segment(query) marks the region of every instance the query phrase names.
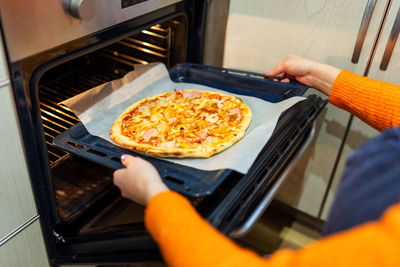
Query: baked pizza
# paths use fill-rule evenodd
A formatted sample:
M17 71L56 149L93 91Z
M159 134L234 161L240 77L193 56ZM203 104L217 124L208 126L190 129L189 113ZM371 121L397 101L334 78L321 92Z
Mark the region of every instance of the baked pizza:
M192 90L175 91L164 93L146 98L133 104L117 118L112 126L110 136L112 140L121 146L147 155L162 157L196 157L207 158L228 148L242 138L251 121L252 113L246 104L237 97L217 92Z

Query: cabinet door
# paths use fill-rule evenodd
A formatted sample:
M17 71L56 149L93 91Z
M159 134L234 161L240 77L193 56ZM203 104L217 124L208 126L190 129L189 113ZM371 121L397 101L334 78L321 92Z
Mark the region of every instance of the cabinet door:
M387 18L383 28L382 33L377 46L375 55L374 55L368 75L368 77L379 80L385 81L396 84L400 85L400 43L399 45L400 40L397 40L400 28L400 1L396 0L392 2L390 8L388 12ZM391 57L387 60L383 60L384 58L385 52ZM387 61L387 68L380 67L384 62L381 61ZM391 43L394 46L390 46Z
M29 266L45 267L49 265L47 257L44 243L42 237L42 233L40 227L39 221L37 221L32 224L23 230L0 247L0 266L14 267Z
M272 68L279 61L289 54L297 54L319 62L330 64L340 68L344 68L359 74L363 74L376 38L388 1L376 1L361 53L357 65L351 62L353 51L365 10L372 1L364 0L351 0L347 1L329 0L322 1L300 0L284 0L280 1L266 0L255 0L249 1L231 0L227 27L223 62L225 67L243 69L259 72ZM316 138L294 171L278 194L278 198L312 215L318 215L320 211L323 197L329 180L333 172L341 143L350 117L348 113L332 106L328 105L317 121Z
M16 114L10 83L0 87L0 133L1 131L0 140L0 215L0 240L8 234L37 214L36 208L30 182L23 145L20 136L18 120Z
M376 1L358 64L352 64L351 59L362 19L369 0L351 0L347 1L331 0L314 1L310 0L253 0L247 1L231 0L227 25L223 63L225 67L240 68L260 72L271 68L279 61L289 54L298 54L314 60L350 70L359 74L363 74L378 31L387 1Z

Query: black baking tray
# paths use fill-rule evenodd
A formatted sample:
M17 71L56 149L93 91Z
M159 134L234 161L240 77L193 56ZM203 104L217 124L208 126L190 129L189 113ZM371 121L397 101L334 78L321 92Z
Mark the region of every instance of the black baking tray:
M236 172L230 169L224 169L213 171L206 171L193 168L156 158L145 156L117 146L101 138L89 134L82 123L79 123L54 138L53 144L73 154L113 169L119 169L123 167L120 161L121 154L129 154L142 157L152 163L157 169L163 179L171 189L192 197L206 196L212 194L226 178ZM269 79L265 79L263 75L255 73L188 63L173 66L168 72L173 81L200 84L220 89L232 93L257 97L267 101L276 103L294 96L302 96L308 87L295 81L288 83L283 83ZM290 121L299 123L298 115L300 111L311 106L303 103L295 105L289 109L297 112L285 112L292 115L281 116L274 133L249 171L261 164L268 164L268 161L274 153L272 143L281 141L288 136L281 131L294 131ZM306 101L312 101L309 97Z

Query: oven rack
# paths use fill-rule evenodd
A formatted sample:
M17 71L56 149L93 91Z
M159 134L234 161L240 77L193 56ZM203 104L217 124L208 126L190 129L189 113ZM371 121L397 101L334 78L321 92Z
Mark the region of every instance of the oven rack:
M60 67L48 73L43 79L39 85L39 95L41 115L50 166L54 167L58 164L71 156L67 151L58 148L51 143L54 137L60 134L80 122L80 121L68 107L58 104L61 102L94 87L110 81L121 78L128 72L133 70L135 64L147 64L151 62L162 62L168 66L170 65L172 29L168 24L164 25L157 24L136 34L122 40L112 45L94 52L86 56L70 65Z

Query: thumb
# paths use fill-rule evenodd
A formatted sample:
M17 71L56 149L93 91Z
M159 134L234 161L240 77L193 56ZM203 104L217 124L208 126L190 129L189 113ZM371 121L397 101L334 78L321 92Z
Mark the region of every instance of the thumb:
M285 73L285 70L282 63L280 63L274 67L270 70L264 71L264 74L268 76L275 76L280 74Z
M123 154L122 156L121 154L121 163L125 166L123 167L127 167L134 161L135 157L132 156L127 154Z
M309 76L299 76L295 78L297 79L296 80L310 87L313 87L312 78Z

